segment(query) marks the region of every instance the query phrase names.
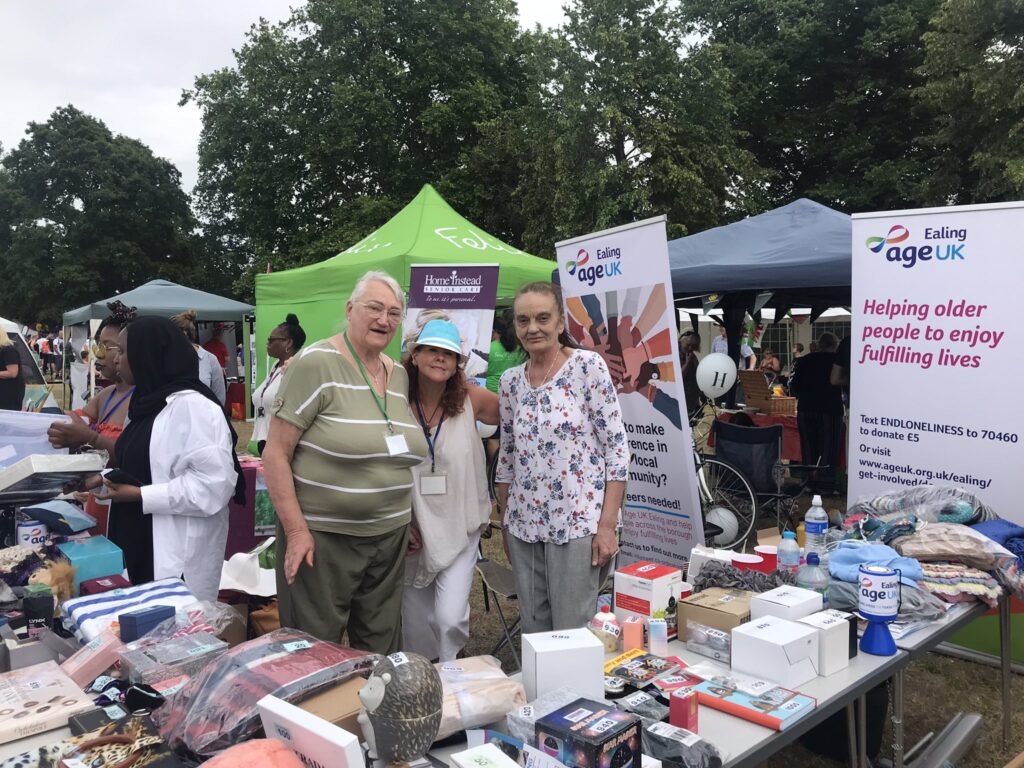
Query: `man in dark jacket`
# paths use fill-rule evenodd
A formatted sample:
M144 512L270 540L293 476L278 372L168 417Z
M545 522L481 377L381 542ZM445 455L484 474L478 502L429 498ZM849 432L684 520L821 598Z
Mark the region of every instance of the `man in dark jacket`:
M832 368L836 361L837 339L832 333L824 333L817 341L817 350L795 360L790 385L791 392L798 400L797 414L803 464L819 464L826 468L818 472L816 491L829 494L835 490L835 474L843 431L843 406L841 389L831 383Z

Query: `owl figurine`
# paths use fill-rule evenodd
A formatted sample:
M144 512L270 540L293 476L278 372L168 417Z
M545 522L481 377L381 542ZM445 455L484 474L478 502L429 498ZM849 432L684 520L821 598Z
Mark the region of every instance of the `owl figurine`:
M443 692L439 674L429 660L417 654L400 652L387 656L378 663L358 695L364 710L357 716L372 757L388 763L411 762L424 756L438 735L442 714Z

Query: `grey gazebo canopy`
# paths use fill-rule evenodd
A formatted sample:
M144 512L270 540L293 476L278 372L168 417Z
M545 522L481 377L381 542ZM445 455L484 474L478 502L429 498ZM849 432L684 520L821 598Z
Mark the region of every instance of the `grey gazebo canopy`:
M63 320L65 327L105 317L110 314L106 304L118 300L129 306L136 307L139 315L169 316L187 310L196 310L199 321L238 321L241 317L254 311L255 306L191 288L157 278L130 291L107 298L64 313Z

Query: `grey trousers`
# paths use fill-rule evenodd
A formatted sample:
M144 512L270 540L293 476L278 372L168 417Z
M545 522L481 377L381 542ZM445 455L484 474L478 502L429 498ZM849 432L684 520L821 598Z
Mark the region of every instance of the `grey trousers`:
M519 602L522 632L529 633L584 627L597 611L598 592L614 562L614 558L604 567L592 567L592 536L575 539L561 545L541 542L531 543L523 541L507 533L508 542Z

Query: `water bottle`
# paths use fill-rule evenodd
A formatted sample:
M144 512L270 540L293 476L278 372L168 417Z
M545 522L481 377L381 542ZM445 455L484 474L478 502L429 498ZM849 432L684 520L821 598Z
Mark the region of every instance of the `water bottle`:
M779 570L785 571L796 574L800 566L800 548L794 532L790 531L783 532L783 537L777 548L777 566Z
M828 607L828 592L830 581L829 575L821 565L817 553L811 552L806 555L806 564L799 569L796 580L798 587L817 592L822 595L823 609Z
M825 536L828 526L828 516L822 505L821 495L815 495L812 499L812 506L807 512L804 519L806 536L805 553L815 552L822 560L825 552Z

